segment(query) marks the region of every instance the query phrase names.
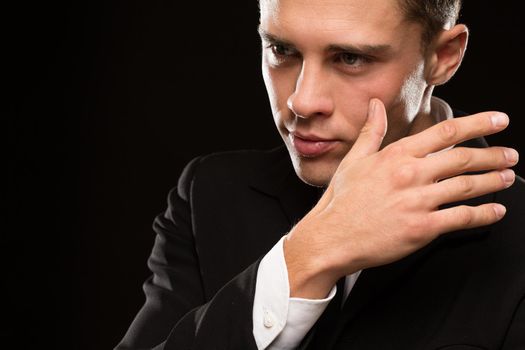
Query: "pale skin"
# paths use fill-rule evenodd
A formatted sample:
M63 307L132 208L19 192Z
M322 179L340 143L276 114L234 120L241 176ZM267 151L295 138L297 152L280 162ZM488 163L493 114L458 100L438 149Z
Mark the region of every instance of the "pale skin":
M406 21L395 0L262 0L260 30L263 41L263 74L276 124L290 154L296 173L304 182L327 188L318 203L286 236L284 248L290 286L290 296L314 299L324 298L339 278L360 270L397 261L423 247L443 233L495 223L503 218L506 209L498 203L488 203L475 207L459 206L439 210L441 205L475 197L507 188L515 181L514 171L508 169L518 162L516 150L503 147L480 149L452 147L462 141L499 132L507 127L509 120L504 113L486 112L438 123L430 113L430 103L433 87L449 80L460 66L467 44L468 30L464 25L448 25L424 51L422 45L420 24ZM472 171L488 171L481 175L464 175Z

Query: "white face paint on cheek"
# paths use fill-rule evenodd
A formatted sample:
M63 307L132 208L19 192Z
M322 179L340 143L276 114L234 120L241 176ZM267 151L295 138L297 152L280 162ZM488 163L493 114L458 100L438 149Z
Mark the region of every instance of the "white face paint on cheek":
M423 75L424 75L424 65L425 64L421 63L414 68L414 69L406 78L400 92L400 103L404 106L406 121L408 124L412 122L420 110L424 91L425 91Z

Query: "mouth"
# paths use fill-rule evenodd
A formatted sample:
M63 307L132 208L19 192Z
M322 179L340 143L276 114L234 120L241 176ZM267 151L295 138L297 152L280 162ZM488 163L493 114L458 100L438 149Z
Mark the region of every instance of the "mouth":
M323 138L311 135L300 135L296 133L290 133L289 136L291 142L300 157L301 156L307 158L312 158L320 156L330 151L337 145L338 141L331 139L323 139Z

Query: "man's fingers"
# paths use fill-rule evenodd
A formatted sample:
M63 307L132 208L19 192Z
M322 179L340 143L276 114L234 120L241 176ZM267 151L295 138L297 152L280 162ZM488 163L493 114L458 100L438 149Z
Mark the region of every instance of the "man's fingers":
M443 233L482 226L493 224L503 218L506 212L506 209L502 204L490 203L474 207L462 205L437 211L431 213L431 222L435 222L434 228L438 233Z
M376 152L379 150L387 129L387 120L386 111L383 103L378 99L374 98L370 100L369 107L368 118L352 148L348 155L350 158L355 159L361 158Z
M424 157L431 153L437 152L467 140L496 133L506 128L509 123L509 119L507 115L499 112L485 112L469 116L451 119L437 124L417 134L405 138L404 143L404 148L412 155L418 157Z
M488 173L477 175L466 175L453 177L431 185L426 188L424 196L429 199L430 203L427 203L432 207L437 207L444 204L451 203L481 196L482 195L502 190L512 185L515 180L515 173L509 169L498 171L493 171Z
M428 180L432 181L436 181L462 174L466 172L472 172L497 169L503 169L516 165L519 159L519 153L513 149L502 147L478 148L470 148L458 147L447 151L434 154L421 160L421 168L427 171Z

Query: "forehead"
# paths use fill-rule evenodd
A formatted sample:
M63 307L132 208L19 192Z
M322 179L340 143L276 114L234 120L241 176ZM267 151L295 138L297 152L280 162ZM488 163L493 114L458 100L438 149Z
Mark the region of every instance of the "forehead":
M369 43L370 41L385 42L400 41L419 34L417 29L414 33L414 24L406 21L398 5L398 0L260 0L261 16L261 27L275 35L302 38L306 36L311 40L327 38L328 37L355 42Z

